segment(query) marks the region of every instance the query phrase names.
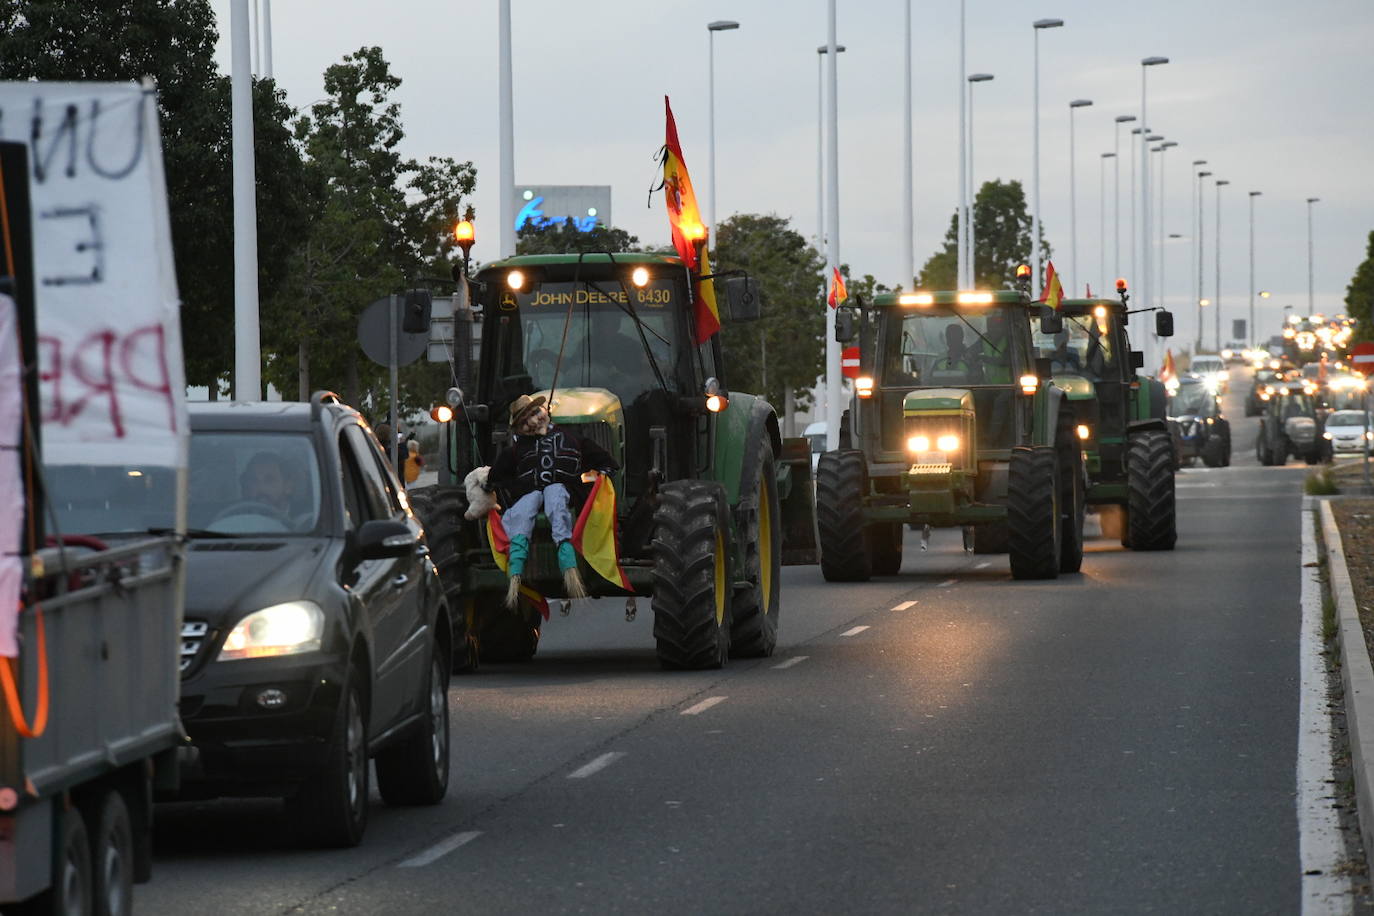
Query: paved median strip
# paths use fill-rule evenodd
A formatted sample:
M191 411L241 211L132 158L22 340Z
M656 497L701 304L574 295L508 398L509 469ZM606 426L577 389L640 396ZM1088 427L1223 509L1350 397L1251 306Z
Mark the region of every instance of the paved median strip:
M906 610L918 604L918 601L914 600L910 600L899 603L890 609L894 611L901 611Z
M581 767L568 774L567 779L583 779L589 777L602 770L626 755L625 752L608 752L598 757Z
M717 696L708 698L682 711L680 715L697 715L725 701L727 696Z
M481 835L481 831L465 831L450 836L436 843L417 855L398 863L397 868L414 868L426 866L470 842Z
M848 637L856 635L870 628L868 625L861 625L852 628L840 634L841 637Z
M809 656L802 655L793 657L779 664L772 666L775 669L784 669L792 667L806 660Z

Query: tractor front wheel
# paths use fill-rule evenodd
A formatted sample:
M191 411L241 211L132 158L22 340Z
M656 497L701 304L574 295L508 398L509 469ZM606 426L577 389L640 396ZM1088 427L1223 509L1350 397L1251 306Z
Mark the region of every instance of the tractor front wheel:
M873 561L864 518L863 502L866 495L866 469L863 452L855 450L826 452L820 456L816 472L816 507L822 574L827 581L868 581L873 573Z
M1060 572L1062 527L1059 508L1059 471L1056 450L1050 447L1013 448L1009 467L1007 508L1008 514L1010 564L1014 579L1055 579Z
M1060 537L1061 539L1059 573L1076 573L1081 570L1084 548L1084 528L1086 488L1082 453L1076 440L1070 440L1059 455L1059 469L1061 489L1060 517L1061 521Z
M1168 434L1154 430L1149 430L1130 435L1127 454L1129 547L1136 550L1169 550L1174 548L1176 539L1175 489L1169 454L1170 446Z
M872 574L880 576L893 576L900 572L903 556L903 524L898 522L876 524L868 528Z
M425 529L430 559L438 572L448 606L455 611L450 620L453 648L450 670L456 672L474 672L479 666L478 636L472 615L458 616L458 612L471 604L461 593L463 565L462 544L464 517L467 506L466 494L458 487L428 487L408 494L412 510Z
M756 449L756 462L752 480L747 478L742 494L753 493L755 498L740 514L740 530L744 566L743 577L749 584L747 588L734 594L731 612L730 653L732 657L766 657L772 654L776 645L780 607L782 528L773 451L770 444L763 439Z
M655 511L653 590L654 633L660 664L669 669L696 669L721 668L725 663L729 648L730 622L727 618L733 582L730 558L730 524L725 490L719 483L699 480L683 480L666 483L659 489L659 503Z

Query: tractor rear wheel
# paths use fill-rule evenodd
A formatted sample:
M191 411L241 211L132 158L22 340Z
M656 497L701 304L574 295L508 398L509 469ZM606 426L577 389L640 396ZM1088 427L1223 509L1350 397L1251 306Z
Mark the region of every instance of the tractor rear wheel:
M855 450L826 452L820 456L816 472L816 507L822 574L827 581L867 581L873 573L873 561L866 532L863 503L866 492L866 467L863 452Z
M428 487L407 494L412 510L425 529L430 558L438 571L448 605L456 614L471 605L472 601L461 593L462 555L462 529L467 503L466 495L460 488ZM449 670L455 673L476 671L479 664L479 649L475 621L470 613L450 620L453 637L453 653Z
M730 629L728 616L733 578L730 559L730 524L725 490L719 483L699 480L680 480L661 485L655 515L653 589L654 632L660 664L668 669L702 669L723 667L728 654Z
M899 574L902 565L903 535L904 524L897 522L872 524L867 530L869 539L872 574L880 576L890 576Z
M741 511L739 528L744 564L743 579L749 583L748 588L734 593L731 610L730 653L732 657L766 657L772 654L776 645L780 602L782 528L773 451L770 443L765 439L758 443L752 475L747 473L741 489L742 497L753 494L755 498Z
M1127 517L1129 545L1134 550L1169 550L1174 548L1176 540L1175 490L1169 454L1170 446L1168 434L1153 429L1130 435L1127 456L1128 484L1128 510Z
M1228 457L1229 445L1220 433L1213 433L1208 437L1201 450L1201 457L1206 467L1213 468L1225 466Z
M1012 451L1009 469L1007 502L1010 564L1014 579L1049 579L1058 577L1060 567L1062 526L1059 509L1059 471L1056 450L1050 447L1016 447Z
M484 596L481 600L473 599L476 605L475 617L477 621L478 645L481 658L490 662L526 662L532 659L537 651L541 633L537 614L522 601L516 609L507 609L499 598Z
M974 526L973 541L973 554L1007 554L1009 549L1009 528L1004 524L984 524Z

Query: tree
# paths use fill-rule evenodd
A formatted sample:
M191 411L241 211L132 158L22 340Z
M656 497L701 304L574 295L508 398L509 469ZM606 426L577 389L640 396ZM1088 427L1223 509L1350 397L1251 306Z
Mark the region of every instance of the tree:
M229 79L217 73L213 57L217 34L209 0L132 0L118 4L53 3L40 0L0 1L0 79L134 81L151 74L157 86L176 270L183 307L183 327L195 330L183 338L188 383L212 385L233 363L233 251L230 92ZM285 125L294 114L271 82L258 81L254 87L254 125L257 186L259 284L265 290L283 281L295 239L303 232L305 215L299 154Z
M1031 221L1021 183L1014 180L1004 183L999 180L984 183L976 195L973 207L973 219L975 232L974 273L975 287L996 289L1014 286L1016 266L1030 261L1031 247L1030 235ZM945 238L943 246L928 259L920 271L917 286L929 290L957 288L957 214L954 214ZM1040 240L1042 261L1050 260L1052 250L1045 238L1042 223Z
M1374 340L1374 230L1368 235L1367 254L1366 259L1359 265L1347 289L1345 300L1347 314L1357 319L1355 338L1361 341Z
M759 282L764 304L763 317L755 323L732 324L723 313L722 344L727 354L727 383L734 390L762 393L772 404L782 405L788 389L804 398L823 370L825 316L821 302L824 261L801 234L790 228L787 220L775 215L737 214L718 224L715 271L745 270Z
M537 226L528 223L518 231L516 253L522 255L532 254L575 253L583 251L594 251L627 252L640 250L638 238L621 229L597 224L590 230L585 232L578 230L568 219Z

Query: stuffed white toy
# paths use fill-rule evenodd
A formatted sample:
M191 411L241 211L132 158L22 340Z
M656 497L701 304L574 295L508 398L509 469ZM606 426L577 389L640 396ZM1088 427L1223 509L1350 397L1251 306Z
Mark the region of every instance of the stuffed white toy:
M468 507L465 513L465 518L469 520L476 520L485 517L491 509L500 509L495 492L488 492L485 488L490 470L490 466L483 466L475 469L465 476L464 485L468 500Z

